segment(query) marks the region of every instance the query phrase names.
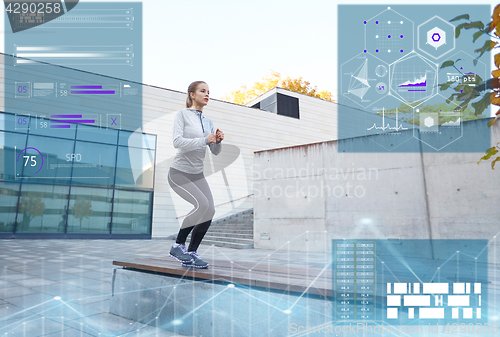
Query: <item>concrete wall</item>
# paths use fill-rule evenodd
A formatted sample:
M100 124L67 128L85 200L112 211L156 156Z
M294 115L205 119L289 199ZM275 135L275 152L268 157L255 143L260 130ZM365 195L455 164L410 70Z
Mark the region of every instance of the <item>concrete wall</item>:
M369 142L366 136L346 140L330 141L256 152L254 162L254 248L277 249L287 248L298 251L331 251L331 238L372 239L399 238L406 239L491 239L490 251L500 243L500 237L495 241L494 236L500 233L498 199L500 192L500 178L498 170L492 170L489 162L477 163L482 153L338 153L339 142ZM491 133L491 140L494 145L500 140L500 122L488 130L485 119L464 123L464 132L479 134L486 131Z

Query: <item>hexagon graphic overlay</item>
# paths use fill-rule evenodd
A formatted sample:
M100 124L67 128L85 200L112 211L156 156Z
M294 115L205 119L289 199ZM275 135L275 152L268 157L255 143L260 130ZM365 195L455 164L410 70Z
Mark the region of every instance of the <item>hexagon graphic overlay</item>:
M473 89L477 86L484 82L487 77L486 64L479 60L475 65L473 56L463 51L459 51L444 60L453 61L453 65L440 69L438 79L439 92L443 97L452 98L452 95L458 93L467 93L467 90L471 88ZM475 107L469 104L469 108L475 113ZM469 114L465 114L463 121L468 120L467 115ZM477 102L480 98L472 100L472 103ZM486 109L482 114L487 114L489 109Z
M413 138L413 129L418 126L408 123L407 121L413 112L411 107L407 106L394 97L390 96L386 96L381 100L365 110L368 112L364 120L365 134L368 139L387 151L391 151L397 149L401 145Z
M417 44L419 51L420 51L436 59L438 59L455 49L455 39L454 37L455 29L454 25L438 16L434 16L417 27Z
M389 65L378 58L369 53L361 53L341 65L341 94L347 98L363 107L369 106L388 94L388 71Z
M485 102L482 92L466 106L462 104L469 93L476 96L475 90L479 90L490 76L490 61L486 55L477 61L474 51L490 38L485 33L473 42L471 36L475 31L464 29L460 38L455 38L455 28L466 21L458 16L468 13L471 20L485 22L491 18L491 6L478 4L460 5L413 5L395 6L363 4L364 5L346 5L338 6L338 61L337 66L338 102L337 131L340 139L361 137L359 144L352 141L342 143L339 147L343 152L457 152L465 151L482 153L491 143L489 129L483 129L475 114L479 110L484 111L482 117L488 117L489 109L482 110ZM463 105L460 112L448 102L450 98L457 105ZM482 132L468 132L480 128ZM482 100L482 104L471 105Z
M406 17L395 11L389 8L368 20L364 21L365 29L365 51L378 56L389 62L393 62L402 56L411 52L414 48L414 23Z
M442 45L446 44L446 32L437 27L435 27L427 32L427 41L426 43L431 45L432 46L437 50Z
M427 145L434 150L439 151L463 136L463 112L456 103L451 101L447 104L444 96L438 95L432 99L421 105L413 109L414 114L413 119L419 123L418 129L414 129L413 135L423 143Z
M437 74L438 72L437 65L419 54L413 52L390 65L390 94L396 97L405 103L413 107L420 105L424 101L437 94Z

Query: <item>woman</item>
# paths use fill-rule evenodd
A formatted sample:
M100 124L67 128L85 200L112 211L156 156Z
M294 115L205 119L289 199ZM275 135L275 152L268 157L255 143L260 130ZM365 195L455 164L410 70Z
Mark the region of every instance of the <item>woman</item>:
M173 129L173 144L178 150L168 174L168 181L173 190L184 199L194 206L183 221L176 240L170 251L170 256L181 262L184 267L208 268L209 264L201 259L196 252L211 223L215 210L212 194L203 173L203 165L207 144L214 155L218 155L221 151L221 142L224 138L223 132L219 130L215 131L212 121L202 113L209 100L209 87L204 81L197 81L190 84L188 88L188 95L186 103L186 109L179 110L175 115ZM191 240L187 251L185 246L186 238L191 231Z

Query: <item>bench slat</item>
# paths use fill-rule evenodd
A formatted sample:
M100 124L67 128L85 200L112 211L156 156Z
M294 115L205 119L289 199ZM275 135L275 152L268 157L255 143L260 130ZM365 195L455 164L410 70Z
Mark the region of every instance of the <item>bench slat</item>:
M249 262L239 262L231 263L226 260L212 260L203 257L211 266L207 269L201 269L182 267L179 262L169 259L135 259L127 261L113 261L114 265L146 271L150 271L184 277L194 277L207 280L216 280L228 282L232 282L246 286L310 294L331 297L332 295L331 269L308 268L307 272L305 268L290 266L281 266L262 264L257 265ZM308 272L310 277L305 277ZM316 277L318 278L312 283Z

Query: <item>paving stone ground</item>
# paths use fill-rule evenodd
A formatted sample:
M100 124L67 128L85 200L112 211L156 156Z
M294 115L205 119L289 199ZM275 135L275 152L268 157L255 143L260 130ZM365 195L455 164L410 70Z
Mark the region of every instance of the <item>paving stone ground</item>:
M173 333L108 314L113 270L112 260L120 259L148 258L152 257L169 259L168 252L173 242L169 240L0 240L0 335L29 337L46 336L54 337L122 336L180 336ZM259 263L267 263L271 260L273 264L319 268L323 268L329 261L328 255L323 253L302 253L283 250L271 250L251 249L239 250L202 245L197 252L202 256L216 256L221 259ZM488 275L490 294L500 294L500 266L489 265ZM415 273L421 275L429 271L428 262L420 265L417 259L413 263Z

